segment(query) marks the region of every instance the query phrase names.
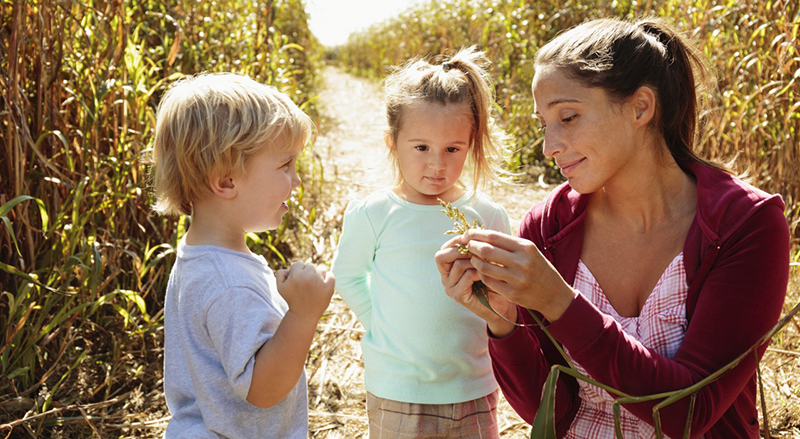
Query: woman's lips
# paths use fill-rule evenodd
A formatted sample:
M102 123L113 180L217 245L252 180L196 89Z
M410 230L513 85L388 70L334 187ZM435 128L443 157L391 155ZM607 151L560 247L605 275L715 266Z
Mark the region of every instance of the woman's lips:
M559 165L560 169L561 167L561 172L563 176L568 178L570 174L572 174L577 166L581 164L585 159L586 158L582 158L582 159L564 164L563 166Z

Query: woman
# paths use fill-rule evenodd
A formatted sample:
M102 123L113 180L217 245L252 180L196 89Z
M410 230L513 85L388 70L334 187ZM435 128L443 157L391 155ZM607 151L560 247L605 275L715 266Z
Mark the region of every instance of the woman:
M695 74L704 74L703 62L680 36L658 20L632 22L604 19L585 23L557 37L537 52L533 88L537 116L545 130L544 154L555 160L568 182L555 189L546 201L533 207L521 223L519 239L491 231L473 230L446 243L435 257L448 295L488 322L493 370L508 401L523 418L531 423L540 403L542 385L553 364L567 364L538 326L517 327L506 320L532 325L529 308L545 318L549 331L583 374L630 395L646 395L686 388L716 371L747 350L779 320L788 280L789 238L781 197L763 192L733 177L728 171L697 156L692 149L697 118ZM698 393L692 420L691 437L725 438L759 437L754 375L757 359L752 356ZM555 416L559 438L614 438L613 396L599 388L562 374L557 387ZM622 424L624 437L653 437L653 402L623 405ZM663 432L670 437L682 437L688 412L689 397L660 410ZM483 307L471 292L471 283L481 279L490 290L490 303L504 318ZM462 256L454 245L466 244L472 255ZM757 350L759 359L767 346Z

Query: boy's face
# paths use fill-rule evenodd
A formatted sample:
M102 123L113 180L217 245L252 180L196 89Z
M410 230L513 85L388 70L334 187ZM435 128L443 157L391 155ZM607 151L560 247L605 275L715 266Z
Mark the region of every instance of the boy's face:
M285 140L281 135L273 145L267 145L255 154L249 157L245 165L245 172L236 179L238 216L245 232L260 232L277 228L281 224L282 216L289 210L286 202L291 196L292 191L301 183L295 167L301 148L287 149L284 144Z

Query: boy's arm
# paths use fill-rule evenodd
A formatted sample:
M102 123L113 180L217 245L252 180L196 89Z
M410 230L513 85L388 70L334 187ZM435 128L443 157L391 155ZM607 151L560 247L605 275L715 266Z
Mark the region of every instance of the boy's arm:
M289 305L289 309L272 338L265 343L256 354L251 384L246 400L257 407L267 408L274 406L286 397L293 389L301 376L305 362L319 319L327 307L334 290L334 278L332 274L311 264L297 262L288 270L280 270L275 274L279 292Z
M376 238L363 201L351 202L346 211L344 218L342 231L332 265L332 269L337 279L336 288L341 296L358 317L365 329L369 329L369 312L373 308L369 292L368 276L371 271L376 245Z

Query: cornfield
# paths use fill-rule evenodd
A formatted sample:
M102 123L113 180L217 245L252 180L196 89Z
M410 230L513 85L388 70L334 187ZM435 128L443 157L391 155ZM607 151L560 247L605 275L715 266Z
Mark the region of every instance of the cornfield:
M663 1L435 0L414 7L396 17L352 36L346 45L326 53L309 30L303 0L182 0L102 1L4 0L0 9L0 259L0 436L19 434L31 437L158 436L167 419L160 380L163 361L163 298L177 243L190 223L189 217L165 218L153 214L147 167L157 103L169 84L180 77L204 71L234 71L278 87L314 118L323 56L356 74L378 79L410 57L448 53L472 44L486 50L493 63L493 75L504 126L516 141L516 154L509 165L533 178L558 179L554 164L541 156L541 137L535 128L530 88L535 50L565 28L599 16L631 17L652 14L670 19L696 40L718 76L705 98L701 139L702 156L733 163L735 170L748 173L756 186L783 195L794 239L793 261L800 257L800 87L800 5L796 0L754 1L667 0ZM247 236L249 247L279 269L297 258L328 264L342 212L326 212L328 187L320 158L308 147L298 166L303 182L278 230ZM312 348L309 364L326 363L330 354L353 342L321 333ZM797 384L792 382L787 395L774 390L777 400L789 405L785 425L800 426ZM792 353L798 349L796 324L774 338L772 346ZM799 369L790 362L767 366L765 375L776 382ZM324 373L311 372L312 399L321 405ZM337 330L343 314L330 316L326 332ZM787 298L787 310L799 300L796 293ZM796 269L792 292L798 289Z

